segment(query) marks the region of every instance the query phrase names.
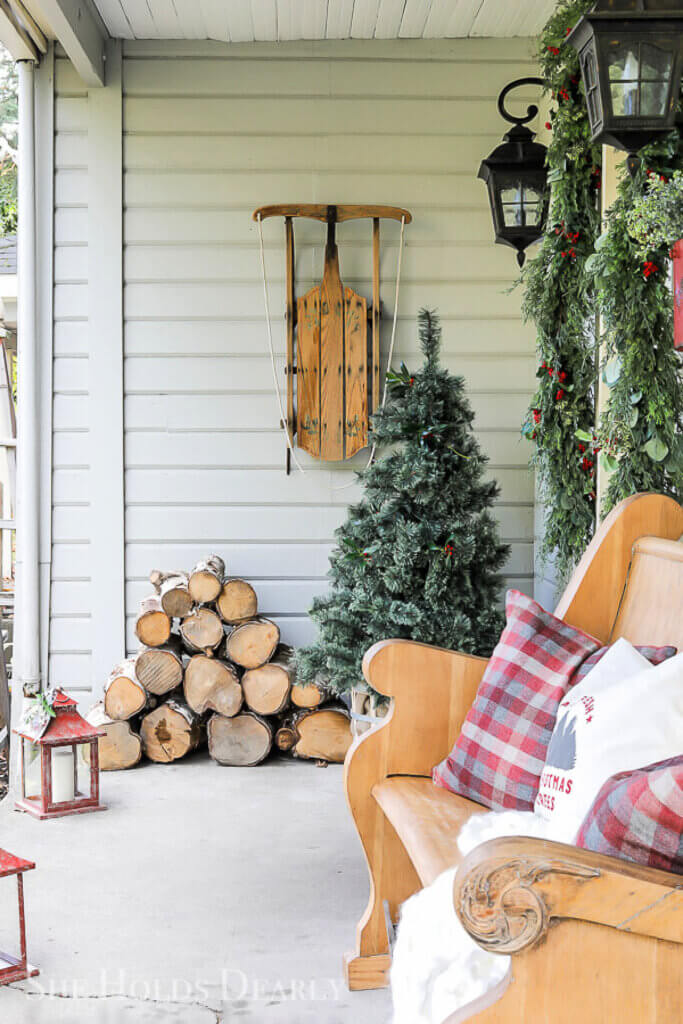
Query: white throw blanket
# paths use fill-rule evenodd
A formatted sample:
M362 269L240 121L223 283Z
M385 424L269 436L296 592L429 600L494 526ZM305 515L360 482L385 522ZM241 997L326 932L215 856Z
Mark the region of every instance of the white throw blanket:
M453 906L453 885L456 869L448 869L430 886L408 900L402 907L391 972L391 984L394 1009L393 1024L458 1024L493 1002L506 989L510 976L510 957L484 952L461 927ZM468 820L458 836L458 846L464 855L487 840L508 836L548 837L550 823L531 812L503 811L476 815Z

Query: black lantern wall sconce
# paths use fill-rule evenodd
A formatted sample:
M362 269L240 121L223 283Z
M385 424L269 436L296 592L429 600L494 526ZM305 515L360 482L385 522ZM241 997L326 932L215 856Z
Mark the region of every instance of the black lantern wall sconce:
M675 128L683 65L683 0L599 0L591 11L583 16L566 39L578 52L593 141L610 145L628 152L627 166L633 176L640 162L635 152Z
M516 80L505 87L498 98L498 108L501 116L514 126L504 135L504 141L481 163L478 175L487 185L494 226L496 243L508 245L517 250L517 260L520 267L524 265L526 248L543 236L548 206L547 190L546 147L534 141L535 135L526 125L538 114L538 107L530 104L524 117L515 117L505 109L505 100L510 91L522 85L543 85L543 79L530 77Z

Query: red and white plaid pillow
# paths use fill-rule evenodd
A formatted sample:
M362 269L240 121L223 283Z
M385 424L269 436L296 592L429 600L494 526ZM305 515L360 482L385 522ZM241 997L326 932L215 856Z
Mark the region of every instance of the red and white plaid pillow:
M577 843L579 847L683 875L683 755L637 770L613 775L601 788L578 833Z
M476 696L451 755L433 770L434 783L495 810L509 809L533 810L559 705L567 691L579 666L600 647L599 641L557 618L519 591L510 590L506 600L507 624L488 665Z

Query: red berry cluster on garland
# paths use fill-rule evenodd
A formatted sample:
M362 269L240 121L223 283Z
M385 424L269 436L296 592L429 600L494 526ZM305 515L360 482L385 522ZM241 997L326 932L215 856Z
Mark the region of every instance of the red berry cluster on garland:
M659 268L654 262L650 261L646 261L643 265L643 273L646 280L653 274L657 272Z

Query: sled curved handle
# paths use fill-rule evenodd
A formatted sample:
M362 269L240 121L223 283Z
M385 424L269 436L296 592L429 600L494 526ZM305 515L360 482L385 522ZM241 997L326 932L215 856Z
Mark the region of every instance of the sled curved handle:
M408 210L390 206L356 205L336 205L336 222L340 223L346 221L358 219L392 219L400 222L403 218L406 224L411 224L412 216ZM278 204L259 207L253 212L252 220L265 219L275 216L281 216L291 218L300 217L318 220L324 223L328 222L328 214L331 207L327 204Z

